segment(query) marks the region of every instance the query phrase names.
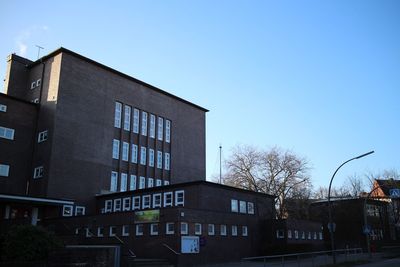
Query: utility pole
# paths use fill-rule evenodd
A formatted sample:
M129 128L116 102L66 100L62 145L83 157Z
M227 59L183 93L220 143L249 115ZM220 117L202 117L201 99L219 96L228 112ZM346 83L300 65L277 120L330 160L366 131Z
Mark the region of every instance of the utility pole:
M219 148L220 160L220 170L219 183L222 184L222 147L220 144Z

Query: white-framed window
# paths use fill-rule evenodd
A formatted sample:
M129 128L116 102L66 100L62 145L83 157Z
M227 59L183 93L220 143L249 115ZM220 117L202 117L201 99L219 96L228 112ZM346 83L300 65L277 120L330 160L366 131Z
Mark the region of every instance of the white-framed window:
M149 148L149 165L150 167L154 167L154 149Z
M141 133L143 136L147 136L147 119L148 115L147 112L142 111L142 122Z
M294 230L294 233L295 239L299 239L299 234L298 230Z
M232 225L231 230L231 235L233 236L237 236L237 225Z
M129 189L132 190L136 190L137 186L137 179L136 175L130 175L130 185Z
M131 107L126 105L124 107L124 130L129 131L130 131L131 114Z
M308 235L308 240L311 240L311 232L309 230Z
M170 184L170 182L166 180L164 182L164 186L166 186Z
M133 114L133 132L135 133L139 133L139 110L135 108Z
M231 199L231 211L233 212L237 212L239 211L238 204L238 200L234 199Z
M119 159L119 153L120 141L115 139L113 139L113 145L112 158L115 159Z
M247 202L247 210L248 214L253 214L255 213L254 204L253 202Z
M163 140L163 119L162 117L158 117L158 124L157 139L161 141Z
M248 227L246 226L242 226L242 236L248 236Z
M138 146L136 144L132 144L131 151L131 162L133 163L137 163L138 161Z
M75 216L81 216L85 215L85 207L83 206L76 206L75 209Z
M112 212L113 205L113 201L111 200L106 200L105 203L105 210L106 214L108 212Z
M34 169L33 177L34 179L43 177L44 172L44 168L43 166L39 166Z
M14 140L14 136L15 130L10 128L2 127L0 125L0 138L2 138L10 140Z
M0 176L7 177L9 176L9 167L11 166L4 164L0 164Z
M129 153L129 143L125 142L123 142L122 147L122 160L124 161L128 161Z
M36 81L33 81L31 84L31 85L30 89L34 89L36 86Z
M146 178L142 176L140 176L139 181L139 189L144 189L145 187L146 182Z
M69 217L73 216L73 206L71 205L64 205L63 207L62 216L65 217Z
M175 206L184 206L184 190L178 190L180 191L175 191Z
M323 233L321 232L319 232L319 240L323 240Z
M123 225L122 228L122 236L129 236L129 225Z
M112 171L111 174L110 190L111 192L115 192L117 191L118 179L118 172Z
M151 224L150 225L150 235L158 235L158 231L159 227L157 223L153 223Z
M151 207L151 196L149 195L145 195L143 196L142 197L142 209L152 208Z
M91 231L90 232L90 228L86 227L88 228L85 228L86 232L86 237L92 237L93 235Z
M142 165L146 165L146 147L141 147L140 163Z
M164 166L165 170L170 170L170 153L167 153L166 151L165 155L164 159L165 158Z
M226 236L227 234L227 226L225 225L220 225L220 235L222 236Z
M247 201L239 201L239 212L241 213L245 213L247 212L246 207L247 207L246 202Z
M41 84L41 79L38 79L36 82L36 86L39 87Z
M213 224L208 224L208 235L211 236L215 235L215 225Z
M104 235L104 227L100 227L100 225L97 229L97 237L103 237Z
M127 189L127 174L125 173L121 173L120 187L120 191L123 192L125 192Z
M133 199L132 210L140 210L141 208L141 197L139 196L135 196L131 199Z
M48 138L48 132L46 129L45 131L39 132L38 137L38 138L37 142L40 143L47 140Z
M156 187L162 186L162 180L160 179L156 179Z
M180 229L181 235L187 235L188 233L188 223L184 222L181 222L181 226Z
M115 105L115 112L114 127L119 128L121 128L121 124L122 110L122 103L118 102L116 102Z
M195 235L201 235L202 233L202 224L200 223L195 223Z
M110 237L115 236L116 236L117 229L116 226L110 226L109 229L109 235Z
M313 239L316 240L317 240L317 232L313 232Z
M283 229L279 229L277 230L276 231L276 238L279 239L283 239L285 237L284 232L284 230Z
M155 115L151 114L150 115L150 128L149 135L151 138L155 138L155 123L156 119Z
M174 223L172 222L167 222L166 225L166 233L167 235L171 235L174 234Z
M153 208L161 207L162 206L161 197L161 193L156 193L158 194L153 194Z
M150 188L154 187L154 179L152 178L148 178L148 188Z
M165 126L166 130L165 128L165 141L168 143L170 143L170 139L171 127L171 122L170 120L166 120L165 123L166 123Z
M113 211L115 212L117 211L121 211L121 199L114 199L114 207Z
M291 230L287 230L287 235L288 239L292 239L292 231Z
M173 193L171 192L165 192L164 195L164 205L162 206L167 207L172 207L173 205Z
M125 197L127 198L123 198L123 211L129 211L131 208L131 204L130 206L131 202L131 198L129 197Z
M158 169L162 169L162 155L163 155L162 151L157 151L157 167Z
M0 104L0 112L7 112L7 106L2 104Z
M135 230L136 236L143 236L143 224L137 224L135 228L136 228L136 232Z

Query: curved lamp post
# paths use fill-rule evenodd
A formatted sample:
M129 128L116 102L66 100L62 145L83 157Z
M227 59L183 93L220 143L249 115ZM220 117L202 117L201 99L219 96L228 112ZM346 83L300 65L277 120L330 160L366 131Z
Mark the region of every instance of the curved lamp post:
M375 152L373 151L369 151L371 152L366 153L350 159L342 163L335 171L331 179L329 184L328 195L328 207L329 221L328 228L330 235L331 243L331 247L333 262L333 264L336 264L336 257L334 249L335 249L334 236L333 231L334 233L334 227L332 218L331 203L330 198L331 192L331 188L332 182L336 174L341 167L347 163L353 160L359 159L363 157L367 156Z

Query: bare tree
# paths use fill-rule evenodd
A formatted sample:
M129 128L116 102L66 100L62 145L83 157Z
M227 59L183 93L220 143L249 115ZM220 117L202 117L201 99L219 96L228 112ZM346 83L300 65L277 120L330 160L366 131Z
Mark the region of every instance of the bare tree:
M224 179L224 183L233 186L258 192L261 192L277 196L276 201L277 218L284 218L286 213L286 199L294 196L296 192L301 192L303 188L309 185L310 178L308 174L308 162L303 158L301 158L289 151L285 151L276 147L269 150L263 150L248 146L237 146L233 151L230 157L226 162L227 172Z
M366 191L363 180L364 179L360 178L357 174L351 175L353 176L348 177L347 181L345 185L347 188L349 192L352 197L357 197L362 193Z

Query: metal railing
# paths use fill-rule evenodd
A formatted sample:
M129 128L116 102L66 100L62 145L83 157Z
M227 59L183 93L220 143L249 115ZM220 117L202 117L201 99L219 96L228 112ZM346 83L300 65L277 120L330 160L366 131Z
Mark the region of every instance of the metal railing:
M182 255L178 252L177 252L169 246L167 244L163 243L162 245L172 252L176 255Z

